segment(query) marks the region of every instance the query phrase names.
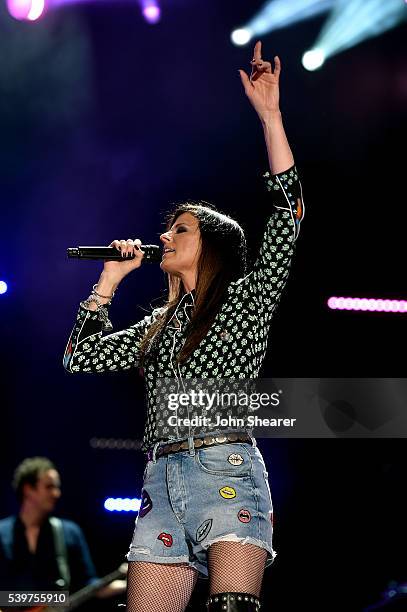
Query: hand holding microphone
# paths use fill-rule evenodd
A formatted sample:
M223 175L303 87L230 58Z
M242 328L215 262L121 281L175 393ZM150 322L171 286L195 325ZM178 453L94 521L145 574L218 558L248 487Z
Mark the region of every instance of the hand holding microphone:
M99 295L99 301L102 305L108 303L113 295L119 284L127 274L140 267L145 253L141 248L141 240L137 239L135 240L129 239L127 240L115 240L109 245L108 249L112 248L121 253L122 260L104 260L104 265L102 273L98 282L96 290ZM68 249L68 256L80 257L81 246L77 249ZM96 302L91 302L87 307L91 310L97 310ZM97 253L97 246L95 252L90 258L100 258ZM86 259L86 247L83 247L83 252Z
M159 263L162 259L162 249L156 245L143 245L139 239L134 240L130 239L126 240L115 240L108 246L81 246L67 249L68 258L98 260L105 262L104 271L112 272L114 277L119 276L119 281L131 271L139 267L143 259L150 263ZM132 265L125 265L130 263Z
M68 258L99 260L107 260L122 261L123 259L120 249L116 249L114 246L108 245L110 246L80 246L67 249ZM162 247L155 245L151 245L138 244L139 248L144 252L144 261L152 263L154 262L159 263L162 259ZM118 244L132 242L135 244L139 242L130 240L126 241L113 241ZM133 259L135 255L127 253L126 259Z
M144 251L141 250L141 240L137 239L135 240L130 239L126 240L114 240L108 247L112 247L121 252L122 261L116 260L105 260L104 263L103 274L111 280L118 284L122 281L124 277L132 271L140 267L144 256ZM131 259L127 259L131 256Z

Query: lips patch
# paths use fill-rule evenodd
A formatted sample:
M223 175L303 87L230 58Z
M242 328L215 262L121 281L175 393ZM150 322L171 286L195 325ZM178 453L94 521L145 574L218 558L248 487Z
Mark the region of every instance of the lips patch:
M153 505L152 501L147 491L143 489L143 492L141 504L139 511L139 517L143 517L152 509Z
M213 520L214 519L206 519L198 528L196 534L196 541L199 542L203 540L208 534L212 526Z
M228 458L228 462L233 465L236 466L240 465L244 462L243 456L237 453L232 453Z
M252 517L250 512L249 511L245 509L241 509L238 513L237 515L240 522L245 523L246 523L250 522Z
M236 497L236 491L234 488L227 486L225 486L219 490L220 495L225 499L231 499Z
M171 547L173 543L173 538L171 534L165 532L161 532L158 536L157 539L162 541L165 546L167 547Z

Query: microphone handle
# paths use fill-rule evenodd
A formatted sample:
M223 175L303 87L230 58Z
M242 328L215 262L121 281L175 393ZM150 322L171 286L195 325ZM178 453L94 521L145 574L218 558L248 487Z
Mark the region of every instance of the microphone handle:
M84 259L91 260L106 260L121 261L134 259L134 255L126 256L128 257L122 259L121 252L113 247L99 246L81 246L74 248L68 248L67 251L68 258ZM162 251L160 247L156 245L141 245L140 247L144 252L144 256L143 261L151 263L156 262L161 262L162 256Z

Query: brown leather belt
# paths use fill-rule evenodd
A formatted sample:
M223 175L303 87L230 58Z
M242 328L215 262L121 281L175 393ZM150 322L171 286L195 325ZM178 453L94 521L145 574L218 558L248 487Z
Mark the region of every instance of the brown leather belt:
M222 444L241 442L247 442L252 444L252 439L248 434L242 433L232 433L228 434L213 436L207 436L203 438L194 438L194 448L207 447ZM189 450L188 439L182 443L178 442L157 447L156 457ZM152 460L153 456L153 449L151 448L146 452L147 460L148 461Z

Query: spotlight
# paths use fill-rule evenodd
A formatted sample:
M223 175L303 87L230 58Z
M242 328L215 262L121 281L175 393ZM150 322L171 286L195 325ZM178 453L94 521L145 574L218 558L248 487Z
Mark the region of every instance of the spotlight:
M40 18L45 10L45 0L7 0L8 9L11 16L19 20L25 20L34 21Z
M337 0L271 0L265 4L259 12L246 24L240 29L233 31L231 35L232 42L237 45L243 45L250 41L253 37L258 37L266 33L280 29L316 16L331 9Z
M7 283L3 281L0 281L0 294L3 294L7 292L8 288Z
M323 50L326 58L330 57L340 52L355 46L367 39L377 36L394 27L406 19L407 15L405 3L397 0L352 0L338 0L321 30L315 43L315 47Z
M237 29L232 32L231 37L232 42L236 45L239 46L247 44L251 39L252 35L251 31L245 28L240 28L242 29Z
M129 498L107 498L104 503L105 510L112 512L138 512L141 504L141 500L136 498L131 499Z
M335 297L334 296L328 299L327 304L330 309L341 310L367 311L400 313L407 314L407 301L403 300L398 300L367 298Z
M313 55L304 54L303 61L304 67L309 70L314 70L320 67L325 60L334 54L356 45L368 38L378 35L396 26L407 19L406 1L399 0L272 0L264 5L258 13L238 30L233 31L231 35L232 43L240 45L246 44L252 38L257 38L267 33L299 23L327 12L329 15L311 51ZM315 49L323 52L323 61L314 53ZM250 38L245 34L240 34L250 32Z
M312 71L316 70L322 66L325 60L325 55L323 49L315 48L304 53L302 59L302 63L305 69Z
M153 24L157 23L161 17L161 13L160 8L155 0L143 0L142 5L142 12L144 17L148 23Z

